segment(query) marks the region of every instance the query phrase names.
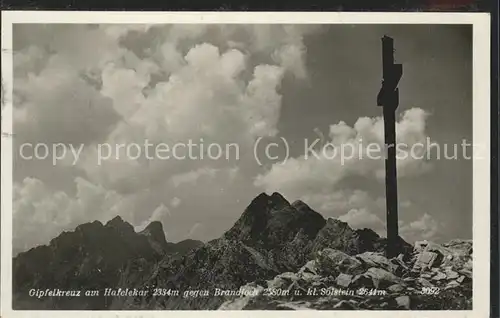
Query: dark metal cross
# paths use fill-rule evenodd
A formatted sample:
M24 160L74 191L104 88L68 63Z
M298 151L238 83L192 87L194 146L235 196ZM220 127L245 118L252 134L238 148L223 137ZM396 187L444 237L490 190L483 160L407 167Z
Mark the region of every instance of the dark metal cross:
M383 36L382 41L383 76L382 87L377 97L377 106L383 106L385 145L386 149L385 168L386 173L385 180L386 184L387 234L387 248L386 252L388 257L395 257L398 253L398 243L399 239L398 228L398 210L397 187L396 158L396 151L395 112L399 102L399 91L397 87L398 83L402 76L402 64L394 64L394 41L391 37Z

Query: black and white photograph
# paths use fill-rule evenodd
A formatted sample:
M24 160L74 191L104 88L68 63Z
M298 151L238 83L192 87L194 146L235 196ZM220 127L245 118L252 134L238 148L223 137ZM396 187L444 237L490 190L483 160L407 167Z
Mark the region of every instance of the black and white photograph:
M34 19L12 13L2 44L2 85L6 98L2 103L2 189L2 228L2 316L13 317L29 312L77 311L83 313L183 311L302 310L331 311L442 311L438 317L450 311L486 314L489 291L489 17L484 14L429 14L378 14L309 16L301 13L266 15L240 13L241 23L230 13L204 16L175 14L161 18L161 12L148 20L148 14L104 15L60 16L54 12Z

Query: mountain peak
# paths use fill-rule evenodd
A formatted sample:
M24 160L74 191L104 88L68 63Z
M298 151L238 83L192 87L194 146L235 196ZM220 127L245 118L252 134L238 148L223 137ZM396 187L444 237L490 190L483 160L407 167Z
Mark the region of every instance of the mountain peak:
M165 236L162 223L158 221L152 221L143 231L139 232L139 234L144 235L148 237L157 242L163 246L165 246L167 243Z
M253 207L264 207L272 209L280 209L284 207L290 206L290 204L280 193L276 192L275 192L270 195L269 195L264 192L260 194L252 200L251 204L248 206L247 210L252 208Z
M125 221L118 215L115 217L107 222L105 226L108 227L113 228L117 230L124 231L134 231L132 225Z
M163 232L163 226L161 222L159 221L152 221L142 232L148 231L151 232Z
M125 222L121 217L121 216L118 215L116 216L112 219L107 222L106 225L111 224L109 225L115 224L119 224Z
M270 197L273 202L277 203L281 203L289 205L289 203L284 197L284 196L277 192L273 192L271 196Z
M261 193L252 201L243 214L234 225L226 234L226 237L247 242L250 244L264 244L272 246L283 244L293 239L299 231L303 231L307 236L312 237L318 232L325 222L322 216L303 203L302 205L298 204L298 208L294 207L278 192L275 192L270 196L265 193Z
M253 199L252 202L257 201L266 200L270 197L269 196L267 193L263 192L262 192Z

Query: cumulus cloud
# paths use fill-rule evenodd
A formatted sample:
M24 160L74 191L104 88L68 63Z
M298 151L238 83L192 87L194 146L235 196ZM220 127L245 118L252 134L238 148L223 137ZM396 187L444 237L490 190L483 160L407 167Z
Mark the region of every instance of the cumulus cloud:
M429 240L435 240L439 238L439 232L441 228L440 223L427 213L423 213L425 214L420 218L411 222L404 224L400 227L400 235L407 240L411 242L424 239Z
M146 24L108 24L106 25L99 25L100 30L104 31L106 35L114 39L121 39L129 33L134 31L143 33L148 31L154 25Z
M291 71L293 75L299 78L303 78L307 77L306 68L304 64L305 46L301 43L300 45L296 45L290 44L284 46L273 53L273 58L281 65L286 69Z
M15 133L21 139L33 142L38 141L48 143L56 143L60 142L76 145L104 139L118 119L118 115L113 108L112 101L99 93L95 88L87 84L77 73L56 67L50 67L51 63L57 64L57 58L53 58L49 63L49 67L46 68L37 75L31 75L25 80L15 82L15 94L19 102L14 109Z
M405 240L411 244L419 240L438 240L440 236L441 225L433 217L427 213L426 213L417 219L412 221L404 220L399 221L399 235ZM387 236L387 230L384 218L379 217L382 214L373 212L371 207L365 207L367 208L353 209L349 210L347 213L338 217L339 220L346 222L354 229L359 229L368 228L373 230L383 237Z
M15 25L14 30L14 114L15 134L23 141L51 143L61 142L69 144L90 143L105 138L119 118L110 99L100 93L99 83L101 71L108 62L121 59L125 51L114 39L95 26L76 25L51 25L37 26Z
M181 204L182 200L180 198L176 197L174 197L170 202L171 207L175 208L179 206Z
M353 229L358 229L369 228L373 230L382 236L386 236L385 223L381 218L364 208L361 209L353 209L349 210L346 214L340 216L338 219L349 224Z
M203 224L199 223L195 223L190 229L187 235L187 237L193 238L197 238L200 237L201 232L203 232Z
M13 250L24 250L38 244L46 244L63 230L69 230L82 223L95 220L105 222L118 214L129 221L132 217L132 212L129 206L129 201L125 198L113 191L109 191L99 185L94 184L79 177L75 179L76 187L76 192L73 197L62 191L53 190L40 180L33 178L25 178L22 183L15 183L13 190Z
M327 200L311 201L321 203L328 202L329 205L324 205L320 207L327 211L326 215L348 223L354 229L370 228L376 232L382 237L386 237L387 232L386 223L386 214L385 197L374 198L367 191L356 190L349 192L344 190L343 192L339 192ZM407 200L401 200L399 203L399 233L401 237L411 244L417 240L427 239L430 240L436 240L440 238L439 233L442 228L438 221L428 213L419 216L420 207ZM341 211L348 211L346 214Z
M196 184L199 179L200 178L204 176L214 177L217 171L216 169L210 168L200 168L200 169L180 174L177 174L171 177L170 179L174 186L174 187L178 187L183 184L192 185Z
M304 37L319 29L312 26L186 25L48 25L43 27L15 26L14 87L14 122L19 141L35 141L49 143L85 144L82 154L74 168L71 160L61 160L61 165L50 169L73 169L71 175L80 175L74 180L76 193L53 190L47 181L34 178L22 179L16 186L14 237L16 246L32 246L46 241L63 230L68 230L80 223L120 215L139 227L151 221L175 217L177 224L186 223L197 211L170 216L168 208L179 208L190 203L181 192L188 189L193 196L211 195L228 190L241 171L225 160L145 160L144 155L132 160L124 148L116 149L117 145L144 144L146 140L154 145L204 141L220 144L238 144L242 153L250 151L256 137L277 135L282 98L279 87L288 72L298 78L306 78ZM111 156L101 164L97 164L99 144L110 145ZM36 160L24 164L33 166L28 170L36 172ZM39 235L32 235L43 224L45 232Z
M328 193L306 194L303 198L309 205L327 217L336 218L349 224L352 228L357 229L368 228L372 229L380 235L384 237L386 233L385 226L385 202L383 198L375 198L366 191L356 189L352 190L346 189L342 189Z
M261 52L270 52L273 59L285 69L298 78L302 79L307 78L307 70L305 58L307 50L304 41L304 37L311 34L321 32L322 26L318 25L284 25L278 28L268 25L255 25L247 27L252 29L254 35L253 48Z
M185 65L171 74L167 81L159 83L144 96L143 90L148 81L146 75L141 75L137 71L120 69L116 65L104 73L103 88L123 118L109 135L106 141L113 149L115 145L136 143L142 146L146 140L156 145L160 143L169 145L182 144L183 148L191 141L197 144L215 142L225 153L230 145L237 145L237 153L223 154L227 158L237 159L241 148L250 149L256 137L276 135L282 96L277 92L283 76L283 69L275 65L257 65L253 71L253 76L247 84L240 77L241 73L246 67L246 57L236 49L222 52L215 46L206 43L193 47L184 57ZM219 165L228 163L223 160L201 160L199 155L187 165L175 160L147 160L131 158L124 148L112 153L112 157L99 165L96 161L99 155L99 145L87 148L81 167L93 178L106 185L110 185L124 179L137 178L147 180L153 175L167 171L180 173L184 170L193 170L193 166ZM111 75L112 71L119 74Z
M160 204L152 213L150 217L144 221L138 226L135 227L135 231L138 232L143 230L152 222L159 221L161 222L165 220L165 217L171 216L171 213L168 207L163 204Z
M383 119L379 117L373 118L364 117L357 120L352 128L343 122L330 126L329 136L330 140L322 145L318 142L318 147L298 157L289 159L284 163L274 164L267 172L256 177L254 184L268 191L279 191L290 197L310 198L320 204L319 208L328 209L329 205L335 203L338 197L342 197L342 181L349 177L356 176L383 180L385 154L383 132ZM398 177L403 177L421 174L429 168L428 163L419 158L425 148L417 147L415 151L419 156L403 155L416 144L425 142L427 137L425 127L426 112L418 108L413 108L403 113L396 126L397 132L397 143L406 146L399 149L397 163ZM304 150L310 149L317 141L308 141L308 147L304 146Z

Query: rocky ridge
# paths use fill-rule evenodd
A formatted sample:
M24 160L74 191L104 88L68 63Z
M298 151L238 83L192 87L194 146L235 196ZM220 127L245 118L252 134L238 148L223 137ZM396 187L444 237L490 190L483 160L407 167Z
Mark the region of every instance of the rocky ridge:
M37 299L28 295L29 289L39 289L43 290L58 288L64 290L102 290L109 287L119 287L124 275L130 276L137 275L137 269L140 263L144 266L157 263L165 257L173 255L182 256L192 249L201 246L202 242L189 240L185 242L171 243L166 241L162 224L158 222L153 222L140 232L136 233L132 225L117 216L105 224L97 221L80 225L72 232L64 232L50 241L48 245L39 246L17 255L13 260L13 285L14 309L28 307L38 309L48 308L53 309L84 309L107 308L112 301L107 297L83 297L76 299L64 297L45 297Z

